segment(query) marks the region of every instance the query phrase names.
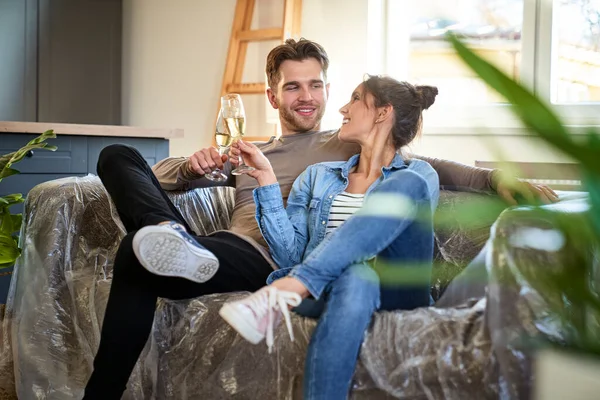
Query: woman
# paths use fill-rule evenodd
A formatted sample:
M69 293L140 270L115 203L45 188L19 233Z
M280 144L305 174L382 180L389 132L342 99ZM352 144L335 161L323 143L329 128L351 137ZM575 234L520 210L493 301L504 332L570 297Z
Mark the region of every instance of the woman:
M339 134L340 140L359 144L362 151L345 162L328 162L311 166L295 181L285 209L276 178L268 160L254 145L240 141L232 149L232 156L242 155L247 164L256 168L248 174L258 181L259 186L254 193L258 221L273 258L280 268L269 276L269 285L241 300L225 304L220 312L221 316L249 341L257 343L265 338L270 351L273 344L273 330L283 316L293 341L288 308L297 307L296 311L309 316L321 315L309 346L305 367L304 398L345 399L349 391L359 349L373 313L377 310L411 309L429 304L429 281L433 250L433 232L431 216L437 205L439 187L437 174L429 164L420 160L405 161L397 152L412 141L420 131L423 111L433 104L438 89L427 86L416 86L387 77L369 76L353 93L350 102L339 110L344 118ZM418 267L424 279L418 283L393 288L381 282L375 270L399 267L399 262L405 266ZM317 302L306 300L311 295Z

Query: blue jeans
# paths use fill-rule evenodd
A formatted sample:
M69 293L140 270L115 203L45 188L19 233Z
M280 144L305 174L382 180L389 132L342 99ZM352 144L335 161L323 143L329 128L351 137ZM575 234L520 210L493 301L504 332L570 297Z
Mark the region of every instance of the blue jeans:
M433 228L431 218L431 198L414 198L419 209L429 218L414 220L363 213L366 205L332 234L301 264L295 267L289 275L303 282L315 299L307 299L294 310L300 314L319 319L309 345L305 366L304 389L304 398L330 400L347 398L361 345L372 316L376 310L412 309L430 304L430 279L433 250ZM382 280L369 264L375 253L375 266L382 262L397 269L399 275L403 267L421 268L421 281L408 284L402 283L401 274L395 284ZM406 182L389 179L376 188L374 192L406 194Z

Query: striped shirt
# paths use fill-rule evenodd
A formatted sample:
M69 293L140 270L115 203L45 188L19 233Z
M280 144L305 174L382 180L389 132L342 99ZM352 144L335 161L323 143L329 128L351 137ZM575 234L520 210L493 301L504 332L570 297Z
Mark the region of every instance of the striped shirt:
M343 192L338 195L334 199L329 213L329 217L326 232L326 234L329 234L339 227L344 222L358 210L362 207L365 194L354 194Z

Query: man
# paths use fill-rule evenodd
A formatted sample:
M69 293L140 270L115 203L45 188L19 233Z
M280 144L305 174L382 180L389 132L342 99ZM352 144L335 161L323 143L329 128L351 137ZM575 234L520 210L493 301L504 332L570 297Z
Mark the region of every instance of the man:
M98 174L115 204L120 217L128 232L120 246L115 259L112 284L103 325L99 350L94 361L94 371L86 388L86 399L116 399L121 397L131 372L146 342L152 327L157 298L183 299L214 293L258 290L276 266L269 257L255 219L255 208L252 193L257 184L248 176L231 177L227 184L236 187L235 204L230 229L197 238L162 189L188 189L215 185L202 176L218 167L228 172L231 165L212 148L202 149L189 157L169 158L160 162L151 170L139 153L131 147L116 145L103 149L98 164ZM283 136L259 146L274 168L285 200L296 177L309 165L324 161L342 161L359 152L358 147L340 142L335 131L320 132L320 125L326 106L329 89L327 81L328 57L322 46L307 40L289 41L273 49L267 58L268 98L272 106L279 111ZM445 186L461 186L484 190L495 190L510 200L515 192L502 181L498 181L496 171L470 167L447 161L415 156L430 162L439 174L441 184ZM553 200L552 194L545 187L517 186L529 196L533 189L547 200Z

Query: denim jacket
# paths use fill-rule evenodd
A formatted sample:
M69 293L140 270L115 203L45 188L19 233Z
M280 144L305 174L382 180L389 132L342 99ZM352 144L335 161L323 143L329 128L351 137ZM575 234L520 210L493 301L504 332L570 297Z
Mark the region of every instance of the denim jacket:
M348 173L359 161L358 153L345 162L325 162L309 166L294 182L285 208L278 183L256 188L253 193L256 206L256 216L261 232L269 246L272 257L280 269L290 269L304 260L325 237L328 218L334 198L348 187ZM398 153L390 165L382 168L382 175L368 189L365 195L365 201L373 189L394 174L410 171L420 176L426 182L432 201L432 212L436 207L439 194L439 181L436 171L425 161L413 159L407 164Z

